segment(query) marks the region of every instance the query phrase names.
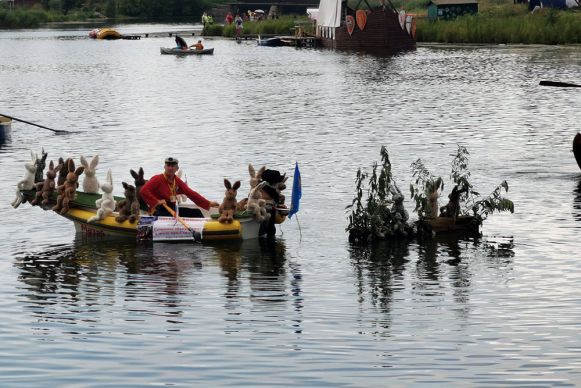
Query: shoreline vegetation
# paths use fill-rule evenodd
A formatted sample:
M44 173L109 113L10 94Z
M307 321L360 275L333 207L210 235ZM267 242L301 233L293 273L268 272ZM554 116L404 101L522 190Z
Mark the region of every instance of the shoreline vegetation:
M405 11L418 15L416 39L418 43L452 43L501 44L545 44L550 45L577 44L581 43L581 13L578 9L560 10L549 8L544 8L532 13L528 10L528 4L513 4L513 0L480 0L478 14L461 16L454 20L441 20L433 21L427 18L427 8L428 0L407 1ZM177 11L170 9L133 9L125 7L110 8L111 0L91 10L85 7L65 9L61 6L66 2L59 0L50 0L46 9L39 3L30 8L18 8L11 10L0 6L0 29L35 28L48 23L65 22L99 22L131 20L137 17L170 20ZM275 20L245 21L243 34L248 35L273 34L286 35L291 34L295 25L302 25L309 34L313 32L312 24L305 16L285 15ZM205 26L203 36L215 36L232 37L236 34L234 26L218 23ZM184 14L199 15L206 8L212 8L209 4L190 4L187 8L189 12L178 14L180 19L184 21ZM191 16L190 20L195 21L200 16Z

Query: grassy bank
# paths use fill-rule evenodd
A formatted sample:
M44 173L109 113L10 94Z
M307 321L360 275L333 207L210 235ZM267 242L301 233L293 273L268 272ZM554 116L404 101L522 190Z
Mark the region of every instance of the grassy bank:
M479 14L465 16L449 21L431 21L425 17L420 17L418 20L416 37L418 42L467 43L487 43L498 44L503 43L526 44L572 44L581 43L581 13L576 10L560 10L543 8L531 15L527 4L513 4L513 0L479 0ZM416 9L421 16L426 16L426 8L421 8Z
M281 17L275 20L267 20L252 22L246 20L243 24L243 34L251 35L268 34L287 35L291 34L294 27L299 24L305 26L305 30L308 32L313 32L312 23L305 17L298 17L290 15ZM214 36L235 37L235 27L233 24L224 26L216 24L205 27L203 34L206 36Z
M83 12L81 11L71 12L66 15L60 12L43 10L38 8L28 9L18 8L12 11L6 9L0 8L0 28L35 28L44 23L74 21L83 21L91 17L93 13Z

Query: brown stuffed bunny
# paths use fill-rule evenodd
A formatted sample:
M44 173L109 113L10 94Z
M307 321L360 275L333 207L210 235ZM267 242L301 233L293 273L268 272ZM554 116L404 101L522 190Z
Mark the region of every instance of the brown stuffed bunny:
M141 166L137 172L131 169L130 172L134 180L136 191L137 197L139 201L141 208L146 209L147 209L147 204L143 200L140 195L140 191L141 189L145 184L148 180L144 180L144 171L142 167Z
M36 183L37 192L35 198L30 204L35 205L42 204L42 206L47 206L50 198L55 188L55 180L57 173L63 166L63 164L59 164L55 169L54 164L52 160L49 164L49 168L46 173L46 177L43 182Z
M58 176L57 183L57 187L62 185L64 184L66 180L66 176L67 176L69 172L68 167L68 163L70 159L70 158L65 161L62 157L59 157L59 165L62 164L63 166Z
M219 212L220 216L218 219L219 222L224 223L232 223L237 204L236 199L237 191L240 186L240 181L236 181L233 186L228 179L224 179L224 186L226 187L225 196L222 203L219 207Z
M119 224L127 220L131 223L135 223L139 218L140 209L139 202L137 198L136 189L133 185L127 184L126 182L122 182L124 189L125 199L120 201L118 204L118 209L119 215L115 219Z
M76 190L79 186L78 182L78 178L84 171L84 167L79 167L75 169L75 165L73 159L68 159L67 163L68 169L68 173L65 181L63 185L57 187L59 194L57 198L57 204L51 209L55 211L60 211L60 214L66 214L69 210L69 205L70 201L75 199L76 194Z

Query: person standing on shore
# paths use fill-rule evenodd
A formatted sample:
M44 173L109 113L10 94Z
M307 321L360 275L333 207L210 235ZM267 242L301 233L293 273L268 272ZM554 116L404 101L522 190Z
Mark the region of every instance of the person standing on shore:
M243 19L239 16L241 15L237 14L235 19L234 20L236 32L236 40L239 40L241 36L243 29Z

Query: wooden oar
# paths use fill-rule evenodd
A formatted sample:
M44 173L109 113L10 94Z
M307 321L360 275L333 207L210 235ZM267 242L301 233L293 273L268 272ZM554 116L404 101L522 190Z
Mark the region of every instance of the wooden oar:
M189 231L192 233L192 236L195 242L201 242L201 236L199 232L197 232L190 227L176 212L165 203L163 203L164 208L175 218Z
M24 123L42 128L47 129L56 133L71 133L70 131L53 129L45 126L34 123L21 119L14 117L1 113L0 112L0 116L3 116L13 120L18 121Z
M543 86L562 87L581 87L581 85L579 85L571 83L560 82L554 81L540 81L539 85Z

